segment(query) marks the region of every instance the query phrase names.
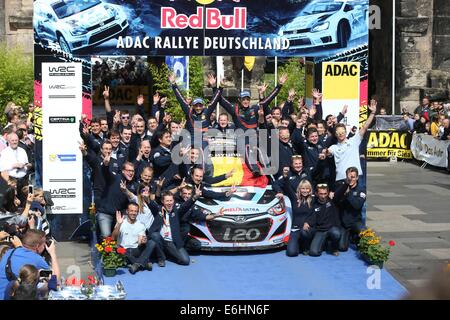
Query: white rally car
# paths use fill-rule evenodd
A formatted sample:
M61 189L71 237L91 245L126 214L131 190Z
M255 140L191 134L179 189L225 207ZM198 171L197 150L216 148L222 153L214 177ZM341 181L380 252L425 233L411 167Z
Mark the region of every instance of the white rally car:
M58 43L61 49L66 52L71 53L74 51L99 44L113 37L122 33L129 26L127 16L120 7L121 6L105 3L99 0L85 0L81 1L73 0L36 0L34 3L34 12L33 25L36 42L42 41Z
M191 223L190 236L200 241L202 250L233 250L266 249L280 247L287 243L291 228L291 208L288 198L284 203L279 201L275 196L275 192L269 186L265 188L253 187L238 187L237 191L229 201L220 201L202 198L197 201L195 206L206 214L219 212L220 208L224 207L224 215L213 220L200 223ZM218 188L211 189L218 192L228 191L228 187Z
M278 35L288 39L290 43L290 49L303 49L312 48L320 46L337 45L341 48L346 48L349 41L356 39L367 34L368 22L368 0L354 0L350 1L342 0L313 0L301 10L294 19L279 29Z
M204 214L217 213L224 207L224 215L209 221L201 222L191 222L190 236L200 241L202 250L244 250L267 249L281 247L287 243L291 229L292 220L291 215L291 205L289 200L286 196L284 201L279 201L270 184L260 186L251 179L243 179L237 188L237 192L233 193L230 199L226 201L221 201L204 198L197 199L194 210L201 210ZM246 176L243 172L247 168L240 157L229 150L236 152L236 138L228 135L227 139L209 140L209 155L214 165L214 169L226 171L231 168L235 170L234 176ZM225 186L206 188L216 192L225 192L229 190L231 185L236 184L236 181L228 184L224 181ZM214 147L221 144L229 151L219 151ZM231 167L224 169L223 167L231 163ZM215 175L220 175L217 171Z

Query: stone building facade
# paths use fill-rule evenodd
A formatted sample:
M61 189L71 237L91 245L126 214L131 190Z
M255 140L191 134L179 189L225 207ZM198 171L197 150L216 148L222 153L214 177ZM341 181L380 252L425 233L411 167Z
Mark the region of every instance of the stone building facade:
M450 1L446 0L397 0L397 16L396 20L397 28L397 59L398 63L396 72L397 98L401 108L405 107L410 111L417 106L422 97L428 94L432 100L449 101L450 77Z
M33 54L33 29L32 25L33 5L33 0L0 0L0 43L6 43L8 47L13 47L17 45L22 47L25 54Z

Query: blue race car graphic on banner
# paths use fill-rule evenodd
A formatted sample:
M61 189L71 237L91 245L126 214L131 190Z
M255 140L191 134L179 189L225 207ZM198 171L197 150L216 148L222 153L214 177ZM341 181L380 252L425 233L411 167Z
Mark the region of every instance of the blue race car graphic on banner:
M37 42L43 39L59 44L61 50L70 53L90 46L94 46L106 41L122 33L128 26L128 21L127 17L120 6L104 3L99 0L87 0L83 1L69 0L38 0L34 2L34 18L33 23L35 38Z

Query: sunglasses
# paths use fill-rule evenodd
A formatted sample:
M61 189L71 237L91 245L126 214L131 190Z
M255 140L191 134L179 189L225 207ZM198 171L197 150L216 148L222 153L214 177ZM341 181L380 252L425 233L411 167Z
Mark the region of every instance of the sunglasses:
M295 159L302 159L302 156L300 155L294 155L290 158Z
M317 184L317 187L322 188L327 188L328 186L329 185L325 183L323 184Z
M121 116L122 119L128 119L131 117L127 116Z

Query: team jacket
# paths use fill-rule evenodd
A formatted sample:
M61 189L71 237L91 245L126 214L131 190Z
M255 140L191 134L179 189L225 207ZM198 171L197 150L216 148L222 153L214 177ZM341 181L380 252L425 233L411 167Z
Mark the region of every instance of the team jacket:
M362 221L362 209L366 200L366 195L365 190L361 186L357 184L353 189L351 189L347 195L344 195L338 203L340 211L340 215L342 224L344 228L350 228L354 223ZM345 189L349 188L347 183L343 183Z
M155 179L159 178L169 167L172 163L171 156L171 151L165 147L159 146L152 150L150 157L152 160L154 171L154 175Z
M297 188L299 184L302 180L308 180L312 185L312 180L311 173L309 169L304 167L302 171L300 172L296 172L291 169L288 173L288 177L286 179L282 176L279 177L273 184L273 190L278 193L283 191L285 187L285 184L288 183L294 191L298 189Z
M216 104L219 102L222 92L223 88L213 88L213 97L209 104L207 105L201 113L197 114L193 108L194 107L190 107L188 103L183 96L180 90L176 84L172 84L172 88L181 107L186 116L186 127L192 135L196 129L197 130L202 132L206 132L211 125L210 116L214 112ZM201 128L194 128L195 122L201 122Z
M170 228L173 242L178 249L182 248L184 244L181 236L180 229L180 221L184 215L188 213L190 209L195 202L191 199L181 204L175 203L174 207L169 214ZM155 218L149 230L149 234L154 232L159 233L164 223L163 215L163 206L154 201L149 201L148 206L152 212Z
M256 129L258 126L258 111L261 105L263 106L265 116L270 113L269 105L277 95L281 89L282 85L278 85L266 98L260 101L258 105L249 106L248 108L244 108L238 104L233 105L226 99L222 95L219 102L222 107L231 115L236 126L236 128L240 128L244 130L251 129Z

